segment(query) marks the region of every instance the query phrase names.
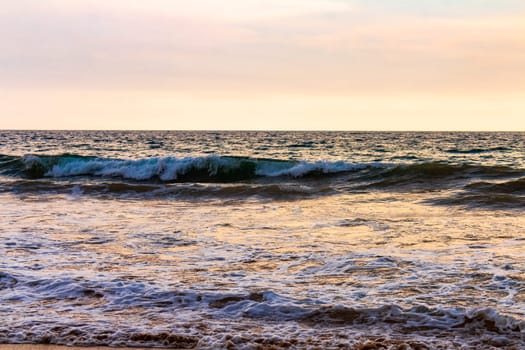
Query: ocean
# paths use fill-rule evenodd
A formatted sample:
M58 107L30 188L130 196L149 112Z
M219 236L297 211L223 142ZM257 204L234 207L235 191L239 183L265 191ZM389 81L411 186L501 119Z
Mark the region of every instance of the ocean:
M525 349L525 133L395 132L157 131L0 131L0 343L14 343L223 349Z

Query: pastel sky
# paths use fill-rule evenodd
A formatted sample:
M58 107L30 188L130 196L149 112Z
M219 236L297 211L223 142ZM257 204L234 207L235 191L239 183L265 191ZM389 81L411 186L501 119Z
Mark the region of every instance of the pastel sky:
M525 0L151 0L0 0L0 129L216 129L429 130L525 130Z

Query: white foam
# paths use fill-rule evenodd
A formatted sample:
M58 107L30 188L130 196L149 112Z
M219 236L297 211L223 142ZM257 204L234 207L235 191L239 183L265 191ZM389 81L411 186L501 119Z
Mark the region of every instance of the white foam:
M318 172L324 174L330 174L343 172L363 170L372 166L371 164L357 163L349 163L341 161L334 162L324 161L318 161L316 162L299 162L290 167L282 168L284 167L274 164L270 164L268 165L264 164L257 170L257 174L272 177L285 176L300 177L314 172ZM378 164L373 166L379 166Z
M301 177L311 173L331 174L335 173L362 170L371 167L378 167L382 164L347 163L342 161L332 162L327 161L307 162L293 162L249 159L228 157L208 156L210 157L186 157L182 158L166 157L156 157L133 160L117 160L97 158L69 158L52 166L44 175L51 177L61 177L85 175L115 177L137 180L145 180L157 177L164 181L177 180L180 176L185 174L192 169L197 169L206 171L210 177L216 176L221 169L226 172L242 171L243 163L252 163L255 168L255 175L259 176L274 177L286 176L295 177ZM26 163L29 167L35 162L43 163L38 156L27 156Z

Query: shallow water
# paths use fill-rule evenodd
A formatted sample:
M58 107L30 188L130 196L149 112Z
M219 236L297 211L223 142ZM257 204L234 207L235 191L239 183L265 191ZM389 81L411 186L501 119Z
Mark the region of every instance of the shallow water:
M214 348L383 348L405 345L409 348L525 348L525 292L524 134L382 133L75 132L0 132L0 203L0 343L51 343L77 345L147 346Z

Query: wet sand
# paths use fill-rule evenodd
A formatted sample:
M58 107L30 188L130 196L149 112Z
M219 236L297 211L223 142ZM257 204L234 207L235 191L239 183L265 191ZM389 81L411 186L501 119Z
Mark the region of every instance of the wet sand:
M138 347L139 348L122 348L100 347L84 347L55 345L37 344L0 344L0 350L87 350L85 349L94 350L112 350L116 349L121 350L150 350L153 348L145 348L147 347L142 348ZM181 349L169 348L172 350L183 350Z
M70 346L57 345L37 344L0 344L0 350L142 350L163 349L161 348L148 348L144 347L122 348L116 348L101 346L86 347ZM365 341L351 346L349 345L342 347L343 349L356 350L376 350L385 349L386 347L395 346L395 349L405 349L409 350L414 349L428 350L431 348L416 342L409 342L390 340L392 341ZM256 349L263 350L268 350L287 349L288 346L273 344L264 345L260 344ZM236 349L237 345L231 344L229 348ZM170 350L182 350L184 349L168 348ZM314 346L316 348L320 347Z

